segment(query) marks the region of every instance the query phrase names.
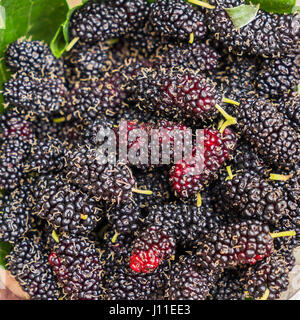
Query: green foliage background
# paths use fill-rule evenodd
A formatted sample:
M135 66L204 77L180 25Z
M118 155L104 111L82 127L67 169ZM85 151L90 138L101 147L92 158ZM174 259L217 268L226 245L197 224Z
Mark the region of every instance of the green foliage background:
M0 5L5 8L6 20L6 28L0 31L0 85L2 89L3 82L7 81L9 74L4 63L4 56L7 45L12 42L23 36L27 38L31 37L32 40L43 40L49 43L54 35L58 27L65 19L68 10L68 6L66 0L1 0ZM0 100L1 110L3 110L2 104L3 100L1 95Z
M5 242L1 242L0 240L0 268L4 268L5 270L5 258L10 251L12 246L11 244Z
M68 6L66 0L0 0L0 5L5 11L5 29L0 29L0 84L1 90L3 82L7 81L10 75L10 74L5 65L4 58L5 52L7 45L21 37L31 38L33 40L44 40L49 44L60 24L65 20L68 10ZM5 258L11 248L10 244L0 241L0 267L5 268ZM0 93L0 112L3 112L3 99Z

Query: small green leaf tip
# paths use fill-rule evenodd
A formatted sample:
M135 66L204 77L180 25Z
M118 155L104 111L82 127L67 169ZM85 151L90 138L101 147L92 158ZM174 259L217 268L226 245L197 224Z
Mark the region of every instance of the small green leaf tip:
M295 14L296 13L300 13L300 6L294 6L292 9L292 13Z
M84 3L84 1L79 5L71 8L68 12L65 20L58 28L56 33L51 41L50 46L51 50L53 54L56 58L60 58L64 53L66 51L70 51L75 44L76 44L79 39L78 38L70 39L69 34L69 22L72 15L74 11L81 7Z
M6 28L6 12L4 7L2 6L0 6L0 29L3 30Z
M67 44L63 35L63 25L61 25L57 31L53 39L51 40L50 47L53 54L56 58L60 58L63 53L65 52L67 45Z
M59 236L55 231L54 229L52 232L52 237L58 244L59 240Z
M234 25L236 29L240 29L248 24L256 18L257 13L259 9L259 5L242 5L232 8L225 8L225 10L231 19L233 24Z
M6 242L0 241L0 267L4 269L6 269L6 257L9 253L12 248L12 245L10 243Z
M283 14L288 14L293 13L293 9L296 5L296 0L247 0L245 1L249 4L257 5L259 4L261 10L266 11L264 12Z

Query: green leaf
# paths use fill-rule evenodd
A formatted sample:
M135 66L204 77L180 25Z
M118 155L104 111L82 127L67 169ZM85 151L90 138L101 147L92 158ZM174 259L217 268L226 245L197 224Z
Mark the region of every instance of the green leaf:
M12 245L9 243L0 241L0 267L1 267L5 269L6 263L6 257L9 253L12 248Z
M274 13L282 14L287 13L292 13L293 8L296 4L296 0L246 0L247 3L258 4L260 5L260 9L267 12Z
M70 19L74 11L81 7L85 2L86 1L82 1L82 3L78 6L74 7L70 9L69 10L66 16L65 20L59 27L55 35L51 41L50 45L53 55L57 58L58 58L68 49L70 49L70 39L68 30L69 24Z
M58 58L62 55L65 50L67 44L66 43L63 32L63 25L61 25L58 29L55 35L51 41L50 46L52 52L55 57Z
M0 29L2 29L2 30L6 28L6 15L5 8L2 6L0 6Z
M300 6L294 6L292 10L293 15L295 13L300 13Z
M53 0L49 1L41 0L2 0L1 5L5 10L6 22L5 29L0 30L0 90L2 86L2 83L8 80L10 74L6 69L4 61L4 55L7 45L23 36L27 38L31 37L32 40L43 40L49 43L50 42L58 27L65 17L68 10L68 6L65 0ZM3 110L3 98L1 94L0 99L0 111Z
M232 8L225 8L226 11L230 17L236 29L239 29L250 23L250 22L254 20L257 14L259 7L260 6L246 5L242 5Z

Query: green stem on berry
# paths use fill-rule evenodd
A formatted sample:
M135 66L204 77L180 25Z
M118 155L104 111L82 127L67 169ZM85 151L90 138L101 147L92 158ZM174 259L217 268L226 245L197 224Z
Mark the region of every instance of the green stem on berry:
M232 119L236 120L236 119L229 115L222 107L217 104L215 106L217 110L221 113L226 120L228 120Z
M296 232L293 230L289 231L285 231L276 233L270 233L270 234L272 238L287 237L292 236L296 236Z
M226 166L226 168L228 175L225 180L225 181L232 180L232 178L236 175L233 175L231 168L231 166Z
M52 232L52 237L58 244L59 242L59 237L55 231L54 229Z
M220 130L220 129L224 123L225 122L223 118L222 120L219 121L218 126L218 130Z
M202 203L202 198L200 193L198 193L197 196L197 206L198 208L201 207Z
M88 215L81 214L80 217L82 220L87 220L88 216Z
M54 118L53 121L55 123L60 123L65 122L66 118L65 120L65 117L60 117L62 118Z
M222 134L226 128L228 126L236 124L237 122L236 118L235 118L231 116L222 108L217 104L215 106L218 111L223 115L226 120L221 126L221 128L219 128L220 133Z
M110 39L105 41L105 43L109 44L107 45L112 45L118 43L119 39L117 38L113 39Z
M67 52L71 50L78 41L79 39L79 37L74 37L76 38L72 39L72 41L67 45L66 50Z
M223 134L224 130L229 126L233 124L234 124L236 123L231 123L233 122L226 120L228 121L225 121L219 131L220 131L221 134Z
M190 33L189 43L192 44L193 44L194 40L194 33L192 33L194 32Z
M115 233L113 237L112 238L111 242L114 243L116 242L117 238L119 235L119 234L116 230Z
M132 188L132 192L138 193L140 194L151 195L154 193L150 190L141 190L136 188Z
M4 110L5 110L10 107L10 104L8 103L2 103ZM0 94L3 94L3 92L4 91L0 90Z
M255 300L267 300L270 294L270 290L267 288L264 293L262 297Z
M286 181L293 177L293 174L288 175L276 174L271 173L269 179L272 180L282 181Z
M215 9L215 6L211 5L208 3L202 1L196 0L188 0L189 3L197 5L203 7L210 9Z
M224 97L223 96L222 102L232 104L232 105L239 106L240 104L241 103L234 100Z

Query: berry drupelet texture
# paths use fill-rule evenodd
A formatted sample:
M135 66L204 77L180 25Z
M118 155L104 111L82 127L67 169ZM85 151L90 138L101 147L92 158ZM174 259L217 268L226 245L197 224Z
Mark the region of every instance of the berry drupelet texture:
M19 184L19 180L24 177L24 162L29 152L30 146L34 140L33 125L33 119L31 114L27 114L19 108L8 108L0 117L0 133L1 145L0 160L1 164L0 169L0 187L6 189L14 189Z
M34 72L38 73L41 77L64 77L64 68L63 64L62 59L56 59L51 52L49 45L41 41L27 41L22 38L14 42L9 45L6 51L5 61L7 66L14 72L21 71L27 73Z
M2 143L0 150L0 188L3 189L9 190L13 189L19 185L25 174L24 169L24 160L26 159L28 152L28 143L20 136L17 137L9 138Z
M132 189L136 186L136 181L130 170L126 165L119 162L115 164L111 163L102 164L99 160L100 159L97 154L97 150L88 145L80 147L69 153L67 157L67 177L85 193L95 196L98 200L104 200L114 202L121 202L128 201L132 196Z
M95 120L103 114L115 114L120 112L122 108L122 104L126 97L126 95L118 80L113 74L113 75L95 82L80 82L75 84L68 94L66 104L63 111L68 120L74 120L83 122L84 124L88 124Z
M199 145L203 144L203 152L198 150L199 157L193 162L194 159L184 159L173 166L170 171L170 181L174 190L181 198L186 199L190 198L193 195L197 194L215 178L220 168L226 160L230 159L231 155L235 148L237 138L235 134L231 129L227 128L224 130L223 135L217 130L210 128L205 128L203 133L202 142L198 141ZM193 157L197 156L195 147L193 153Z
M292 125L297 129L299 128L300 124L300 97L299 93L295 92L290 94L286 94L281 97L279 101L279 111L285 115L289 120L291 124Z
M261 65L256 82L256 87L262 94L266 94L267 96L276 97L281 96L282 94L295 89L300 80L300 58L294 55L271 59L265 59Z
M196 262L194 258L187 256L181 256L179 261L174 263L171 267L168 277L168 286L166 291L166 295L169 300L205 300L209 293L210 288L211 288L216 280L217 276L216 274L213 275L208 273L207 270L201 269L198 267Z
M161 36L164 37L174 38L182 40L189 40L192 33L194 35L194 39L201 39L206 35L207 29L206 25L204 21L204 16L202 12L197 10L191 5L182 0L158 0L151 4L150 19L156 33Z
M138 193L134 194L134 201L138 204L140 208L150 208L156 205L166 203L171 201L173 192L172 193L171 187L168 181L168 172L166 171L154 170L156 171L144 172L134 172L134 175L137 181L138 189L141 190L151 190L153 194L149 195L140 194Z
M166 230L162 228L155 226L150 226L150 227L141 232L132 243L130 258L130 267L134 272L139 273L150 273L154 271L162 264L169 260L175 252L175 241L172 235Z
M53 136L60 140L63 145L65 148L65 150L69 150L79 145L81 142L82 137L84 129L84 125L83 124L79 122L74 121L67 122L69 121L55 123L55 119L53 125L49 128L51 128L57 132L57 134ZM50 136L52 135L47 135L47 136L49 140L49 136L52 137Z
M242 52L246 52L258 55L262 55L271 57L279 54L296 52L298 43L300 38L300 34L294 26L294 22L297 17L293 14L282 14L270 13L259 10L256 17L245 26L237 30L227 13L225 8L231 8L246 4L244 0L226 0L218 1L214 0L209 3L217 7L212 10L208 9L206 14L208 27L210 31L218 41L222 42L228 49L233 50L237 53Z
M214 48L205 43L197 42L192 43L194 44L184 43L175 43L175 44L167 42L166 44L162 45L155 51L155 55L153 55L150 59L154 66L163 66L167 68L178 67L182 67L186 69L190 69L195 71L199 70L202 72L215 70L218 64L219 54Z
M201 240L197 243L196 256L198 256L198 262L202 267L216 270L235 267L244 264L254 264L258 261L272 254L274 248L273 239L270 234L269 226L258 221L252 220L223 226L211 231L207 237L207 239Z
M43 176L37 183L38 187L36 188L42 187L36 200L36 205L33 213L37 215L42 219L46 220L48 224L52 226L58 233L73 234L87 234L93 230L102 216L102 210L95 200L89 198L88 195L82 193L75 187L70 185L64 184L60 186L61 182L56 182L54 177L44 182Z
M147 21L144 27L134 32L130 33L125 36L125 40L123 45L127 47L129 52L134 56L142 55L143 57L147 58L151 57L164 40L160 36L155 33L155 29L149 21Z
M114 204L105 212L109 222L117 232L122 234L126 234L134 232L138 230L141 223L140 218L141 220L141 211L139 205L132 201L133 202L126 202L119 204Z
M298 162L298 156L300 152L300 142L299 133L295 130L278 110L276 104L261 97L252 94L241 100L241 104L239 108L238 119L238 127L246 141L248 141L253 147L256 152L261 155L266 162L282 168L289 167Z
M272 300L280 298L280 293L286 290L288 287L289 282L288 277L289 269L287 261L282 257L278 256L275 254L266 259L257 263L255 266L251 266L247 271L245 277L245 282L244 287L247 292L249 296L255 299L259 299L263 297L267 292L266 300Z
M58 174L54 175L50 174L43 174L38 177L34 183L32 187L32 190L34 197L35 200L40 200L45 192L48 192L55 193L59 188L64 186L67 182L65 178L62 175Z
M43 117L60 110L64 106L67 90L62 80L58 78L42 78L38 75L33 73L28 74L21 72L13 75L3 86L3 94L5 102L13 106L19 106L24 108L29 111L31 111L35 114Z
M58 139L49 137L44 139L36 139L34 140L25 164L24 172L35 172L39 174L41 173L43 174L51 172L57 172L61 170L65 165L65 155L67 147Z
M104 251L102 255L102 260L105 260L105 272L110 273L116 265L119 266L123 266L127 263L128 257L130 253L131 244L135 237L133 233L131 234L128 233L124 234L120 233L109 226L107 230L103 235L103 243L101 247Z
M299 78L298 54L300 34L296 24L300 13L276 14L257 9L256 17L239 29L235 27L227 9L249 3L244 0L212 0L208 3L192 0L89 0L70 11L67 21L70 42L61 58L54 56L53 45L23 37L7 45L4 59L12 77L3 84L4 112L0 116L0 205L0 264L7 246L13 246L6 258L8 269L31 299L81 300L213 300L278 299L287 286L289 274L295 265L294 249L300 245L299 106L299 93L295 92Z
M2 141L8 138L22 138L25 142L32 143L34 134L33 131L33 127L36 119L33 114L25 112L22 108L18 107L12 107L14 108L9 108L5 110L5 112L0 115L0 137Z
M96 249L95 244L84 237L70 237L63 238L55 245L49 257L49 262L55 275L57 276L59 286L60 286L66 299L73 300L97 300L101 298L103 291L101 280L103 277L103 270L100 258L100 253L98 249Z
M82 41L92 43L90 42L104 41L110 39L118 38L135 31L144 26L149 13L149 6L146 0L118 0L112 2L106 1L99 3L92 1L88 2L74 12L70 19L70 34L73 39L77 37Z
M114 272L110 276L105 287L105 300L152 300L155 293L160 287L159 283L160 283L158 274L142 274L142 275L134 273L131 271L123 267L115 268Z
M226 51L222 56L219 62L225 60L227 62L224 67L221 62L216 72L210 72L210 75L218 85L220 89L227 98L233 99L238 101L248 93L255 90L254 80L256 79L258 70L258 63L259 59L257 56L249 55L237 56L233 54ZM227 104L224 107L227 112L231 114L235 114L240 109L236 106Z
M12 275L17 279L21 286L29 295L32 300L56 300L59 298L60 294L56 279L53 274L47 258L47 254L41 244L32 239L24 237L19 239L10 253L7 257L7 266Z
M116 132L119 146L127 146L128 158L127 160L130 166L142 169L151 169L174 163L182 149L182 140L187 128L185 125L170 121L158 120L156 124L140 122L135 120L133 121L128 121L120 126L119 127L119 132Z
M148 214L143 223L148 226L156 226L168 230L174 237L177 243L183 246L190 246L204 234L206 233L205 229L209 229L208 224L209 217L213 215L212 210L204 206L198 207L194 205L189 205L181 203L172 203L166 204L155 205L148 209Z
M91 122L85 126L84 127L82 137L82 143L80 144L86 144L90 145L94 147L98 147L102 145L104 142L108 142L108 133L113 131L115 129L114 127L116 120L115 118L102 118L100 117L96 119L97 120Z
M141 71L141 75L136 77L132 82L129 82L127 90L131 93L130 100L138 103L139 107L145 109L158 111L174 119L179 117L186 118L195 118L202 120L213 118L217 116L217 110L214 105L221 103L222 97L221 93L216 89L214 84L208 79L204 77L200 74L191 70L185 70L181 68L175 67L169 69L161 67L160 69L146 68Z
M237 171L242 172L249 172L253 175L257 175L261 177L267 177L270 170L266 165L261 157L256 154L254 150L247 142L240 139L232 159L229 163L233 172Z
M291 238L296 238L291 241L293 243L299 244L300 242L299 229L300 231L300 210L299 206L300 192L300 177L298 172L292 172L293 177L289 176L289 179L285 181L278 181L270 180L274 186L282 191L284 199L287 204L287 210L288 214L278 221L276 225L277 231L296 230L296 236ZM275 239L280 242L284 242L284 238ZM295 244L291 245L295 247Z
M32 197L29 185L23 185L22 187L18 187L12 191L9 195L5 195L1 200L0 215L0 237L1 241L13 243L17 241L21 237L25 235L31 228L32 216L32 209L33 205L32 201Z
M244 290L244 284L245 280L244 279L247 268L240 267L233 269L226 269L217 281L215 285L211 289L209 295L209 300L245 300Z
M257 219L268 223L275 224L284 216L288 213L287 203L284 198L283 191L279 188L274 187L267 180L247 172L235 175L232 179L226 180L224 188L224 198L226 203L240 216L247 219Z
M100 42L93 44L77 43L68 54L65 58L65 60L68 66L67 72L68 80L72 83L79 81L95 81L103 77L106 72L110 71L112 67L114 62L113 60L111 47L107 44Z

